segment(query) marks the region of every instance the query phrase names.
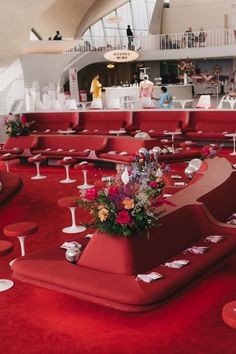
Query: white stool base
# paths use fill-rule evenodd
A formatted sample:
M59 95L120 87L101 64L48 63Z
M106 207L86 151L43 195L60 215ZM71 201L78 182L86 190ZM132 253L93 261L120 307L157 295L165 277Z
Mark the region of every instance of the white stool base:
M236 152L233 152L228 155L235 156L236 154Z
M37 175L30 178L34 180L39 180L47 178L47 176Z
M14 283L13 281L6 279L0 279L0 292L5 291L13 287Z
M67 178L58 182L63 183L73 183L77 181L74 179Z
M82 185L77 186L78 189L84 189L93 188L94 186L95 185L84 184Z
M86 227L80 226L72 226L64 228L63 229L62 231L65 233L78 233L82 232L86 230Z

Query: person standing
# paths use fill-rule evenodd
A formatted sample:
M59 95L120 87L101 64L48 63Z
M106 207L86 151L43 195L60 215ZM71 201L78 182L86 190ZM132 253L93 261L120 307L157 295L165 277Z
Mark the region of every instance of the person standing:
M62 36L60 32L59 32L57 29L56 34L53 39L54 40L62 40Z
M100 82L99 81L99 74L95 74L92 81L90 91L92 94L93 102L92 100L91 108L95 108L100 109L102 108L102 86Z
M132 45L133 39L134 38L133 33L130 27L130 25L128 25L126 31L128 39L128 49L130 50L132 49Z
M154 107L154 105L152 101L152 94L154 89L154 85L153 82L150 81L148 75L144 75L143 79L144 80L140 82L139 89L139 97L141 98L142 104L142 108L150 108Z
M172 109L173 107L173 99L171 95L168 92L166 87L162 86L161 89L161 94L160 99L157 99L153 97L153 99L158 100L160 101L157 107L157 108L164 109Z

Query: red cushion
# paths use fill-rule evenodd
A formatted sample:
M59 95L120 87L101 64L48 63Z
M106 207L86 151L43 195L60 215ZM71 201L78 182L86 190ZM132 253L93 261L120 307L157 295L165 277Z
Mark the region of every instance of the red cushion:
M8 156L0 156L0 160L5 161L7 161L12 160L18 158L16 156L12 155Z
M90 170L94 168L94 164L92 163L87 163L85 164L77 164L73 167L76 169L81 170Z
M57 160L57 164L60 165L64 166L71 165L75 164L76 162L76 160L74 159L65 160L61 159L63 160Z
M2 155L8 153L18 155L18 154L22 154L24 150L20 148L16 147L17 148L10 149L6 149L4 148L0 150L0 154Z
M20 136L18 137L9 137L4 145L4 149L12 149L16 147L22 149L30 149L35 147L37 143L38 139L37 137L33 136Z
M0 193L0 204L6 201L19 190L22 185L22 182L19 176L15 174L9 173L4 171L0 171L0 180L2 184L2 189Z
M58 205L61 207L77 207L78 205L78 199L79 198L71 196L73 197L68 197L62 198L58 200Z
M4 240L0 240L0 256L4 256L12 252L13 248L13 247L12 243Z
M48 159L44 156L40 156L36 157L32 157L28 158L28 162L33 163L37 162L41 162L46 160Z
M11 224L9 225L4 227L3 232L6 236L11 237L27 236L33 234L38 231L38 226L36 223L32 222L20 222L18 223Z

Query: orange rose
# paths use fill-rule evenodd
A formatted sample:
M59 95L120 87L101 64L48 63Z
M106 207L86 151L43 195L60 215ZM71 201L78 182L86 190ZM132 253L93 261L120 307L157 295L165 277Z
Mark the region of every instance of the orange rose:
M122 202L122 204L124 207L124 209L129 209L127 210L132 209L134 208L134 200L129 198L125 198Z
M107 219L109 215L109 211L107 209L103 208L99 210L98 215L99 218L101 222L103 222Z

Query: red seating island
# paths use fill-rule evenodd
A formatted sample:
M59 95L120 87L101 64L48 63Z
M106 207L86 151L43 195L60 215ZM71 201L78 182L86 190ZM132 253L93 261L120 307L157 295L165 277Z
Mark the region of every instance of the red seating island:
M142 312L150 310L159 306L177 291L217 265L236 251L236 228L219 224L212 219L210 215L206 213L204 208L198 199L218 187L230 178L232 171L230 164L224 159L214 159L206 162L208 168L202 171L203 176L195 183L174 195L171 199L177 207L166 207L166 212L161 218L161 226L156 229L151 229L149 239L144 235L135 235L129 239L97 234L86 244L83 236L75 239L83 245L82 255L77 264L72 264L66 261L65 252L58 245L32 253L16 261L13 265L14 276L19 279L33 284L60 291L77 297L81 299L116 308L124 311L137 312ZM163 275L162 279L147 283L135 280L137 273L145 273L154 271ZM165 262L180 259L188 260L189 264L180 269L173 269L161 266ZM203 254L183 254L183 251L192 246L206 246L210 248ZM205 242L208 235L221 235L225 238L219 243Z
M0 204L1 204L9 200L13 195L19 191L22 186L22 182L20 177L15 174L10 173L6 172L0 171L0 181L2 185L2 189L0 191Z

